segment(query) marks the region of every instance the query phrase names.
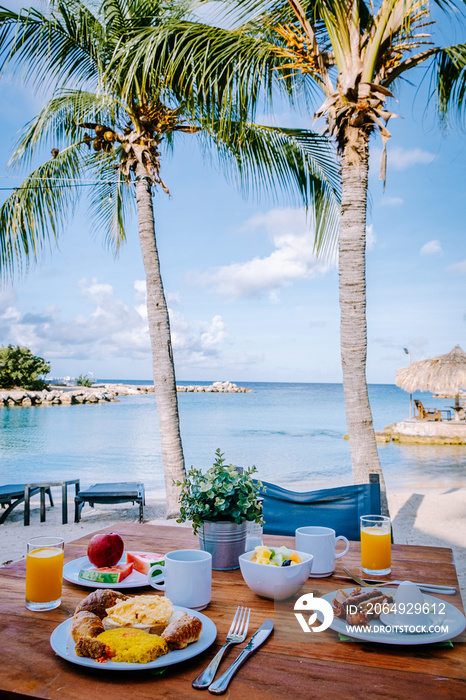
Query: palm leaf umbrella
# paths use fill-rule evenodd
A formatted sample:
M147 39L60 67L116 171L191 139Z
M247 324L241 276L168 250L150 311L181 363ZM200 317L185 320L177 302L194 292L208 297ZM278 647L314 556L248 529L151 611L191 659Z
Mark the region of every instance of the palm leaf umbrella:
M458 344L453 350L446 354L414 362L409 366L398 370L395 377L396 385L411 393L416 390L455 395L456 409L460 409L459 394L461 388L466 388L466 354Z

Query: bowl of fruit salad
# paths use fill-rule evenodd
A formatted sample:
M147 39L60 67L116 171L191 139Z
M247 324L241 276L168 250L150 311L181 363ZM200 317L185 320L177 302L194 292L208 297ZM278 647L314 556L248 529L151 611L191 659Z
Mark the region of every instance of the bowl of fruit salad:
M262 597L274 600L283 600L297 593L308 579L312 565L313 556L304 552L298 552L285 546L269 547L261 545L252 550L239 556L239 564L244 581L253 592Z

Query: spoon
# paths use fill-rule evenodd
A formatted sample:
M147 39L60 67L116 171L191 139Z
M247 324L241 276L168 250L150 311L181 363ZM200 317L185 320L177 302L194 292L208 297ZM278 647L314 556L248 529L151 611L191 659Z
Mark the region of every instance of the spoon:
M391 585L398 585L403 582L398 580L385 581L381 580L363 579L358 575L351 572L345 567L342 568L348 576L361 586L366 587L373 587L374 584ZM433 584L425 584L416 582L412 582L425 592L452 595L456 594L456 588L452 587Z

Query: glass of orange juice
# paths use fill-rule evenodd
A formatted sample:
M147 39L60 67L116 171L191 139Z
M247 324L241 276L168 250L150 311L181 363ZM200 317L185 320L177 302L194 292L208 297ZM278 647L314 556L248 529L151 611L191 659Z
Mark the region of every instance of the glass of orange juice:
M61 601L64 555L64 540L59 537L33 537L27 543L26 568L26 607L31 610L38 611L50 610L59 606Z
M363 572L373 575L385 575L391 573L391 524L389 516L375 515L369 515L360 517L361 529L361 563Z

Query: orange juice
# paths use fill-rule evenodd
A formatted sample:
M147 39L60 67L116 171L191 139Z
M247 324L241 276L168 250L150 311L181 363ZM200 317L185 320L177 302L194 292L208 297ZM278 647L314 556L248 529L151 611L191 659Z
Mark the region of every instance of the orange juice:
M361 530L361 563L364 570L373 572L378 571L385 571L391 567L391 532L385 532L381 527L367 527Z
M63 548L55 547L41 548L35 549L27 553L26 560L26 601L33 603L47 603L61 599L64 556Z

